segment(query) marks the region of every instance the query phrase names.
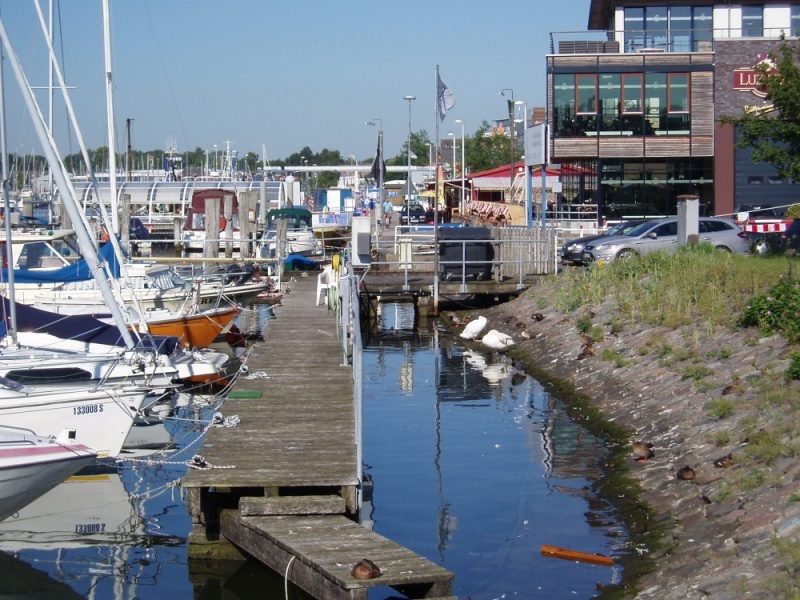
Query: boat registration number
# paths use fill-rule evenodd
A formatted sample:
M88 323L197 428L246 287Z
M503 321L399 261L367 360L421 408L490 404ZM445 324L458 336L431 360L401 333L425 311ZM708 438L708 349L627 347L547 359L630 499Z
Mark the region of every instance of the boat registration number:
M85 405L74 407L73 410L75 415L80 415L100 413L103 412L103 404L91 404L89 405Z

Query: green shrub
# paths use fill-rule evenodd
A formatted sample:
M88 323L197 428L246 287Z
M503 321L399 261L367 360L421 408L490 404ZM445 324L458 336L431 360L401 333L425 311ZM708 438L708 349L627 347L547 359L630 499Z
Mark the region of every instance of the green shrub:
M785 215L787 219L800 219L800 204L794 204L787 208Z
M718 398L710 401L708 408L709 415L713 418L720 419L724 419L732 415L734 411L734 404L729 400L725 398Z
M788 369L786 374L786 378L790 380L800 380L800 352L794 352L790 354L790 365Z
M789 342L794 344L800 342L800 280L781 274L778 282L771 287L767 293L753 297L742 312L737 324L743 327L757 327L762 331L768 334L778 333L783 335Z

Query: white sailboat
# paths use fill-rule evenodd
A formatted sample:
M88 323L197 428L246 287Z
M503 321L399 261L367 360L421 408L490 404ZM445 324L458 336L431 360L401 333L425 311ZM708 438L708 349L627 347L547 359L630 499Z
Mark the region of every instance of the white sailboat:
M58 441L52 437L37 436L32 430L13 428L3 424L0 428L0 522L15 513L52 489L95 459L96 453L83 445Z

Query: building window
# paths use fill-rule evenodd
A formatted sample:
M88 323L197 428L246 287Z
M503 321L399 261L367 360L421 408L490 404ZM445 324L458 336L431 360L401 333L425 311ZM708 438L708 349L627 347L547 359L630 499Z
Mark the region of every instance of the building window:
M554 75L553 84L553 125L556 135L563 137L568 137L576 135L575 118L575 76L571 74Z
M677 52L712 51L713 7L709 6L663 6L629 7L624 9L625 52L635 52L645 48Z
M577 114L597 114L597 92L596 88L597 80L595 75L576 75L577 93Z
M690 107L690 76L686 73L602 73L598 74L554 74L553 85L553 127L557 137L575 136L618 135L625 136L662 135L690 135L691 112Z
M763 177L761 176L748 176L748 181L747 179L748 184L753 185L759 185L763 184Z
M620 118L621 108L621 102L620 93L621 91L619 74L600 74L598 77L598 90L601 114L600 117L600 131L617 132L621 130Z
M800 37L800 4L792 4L790 8L791 8L790 24L790 35L793 37Z
M763 37L763 5L742 5L742 37Z

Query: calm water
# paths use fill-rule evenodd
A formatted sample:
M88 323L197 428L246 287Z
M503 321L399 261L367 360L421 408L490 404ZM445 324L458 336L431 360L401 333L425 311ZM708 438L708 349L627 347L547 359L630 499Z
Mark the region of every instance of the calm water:
M374 530L455 572L454 593L463 599L528 598L588 598L596 593L596 584L617 582L621 574L616 569L541 557L542 543L611 556L625 541L624 533L611 519L606 506L596 500L586 501L586 466L603 451L592 437L568 419L560 406L539 384L504 357L473 350L429 327L409 339L391 335L373 338L367 346L364 371L365 437L364 456L374 483L371 517Z
M602 450L589 434L570 422L554 399L506 358L483 355L426 325L419 333L405 337L394 334L372 337L367 343L364 362L365 473L373 479L374 491L362 519L376 531L455 572L454 593L464 600L511 598L587 598L596 594L596 584L619 580L617 569L540 557L540 545L549 544L609 555L626 540L602 503L586 497L590 465ZM60 486L0 526L0 568L0 598L57 598L132 599L191 598L218 599L285 598L282 577L256 564L207 566L187 559L187 538L191 525L180 489L173 484L187 471L185 463L198 449L205 425L219 406L213 397L184 394L144 431L154 444L170 443L171 448L80 477ZM391 588L375 588L370 599L398 596ZM288 597L301 600L307 596L290 588ZM220 407L224 415L235 413L235 404Z

